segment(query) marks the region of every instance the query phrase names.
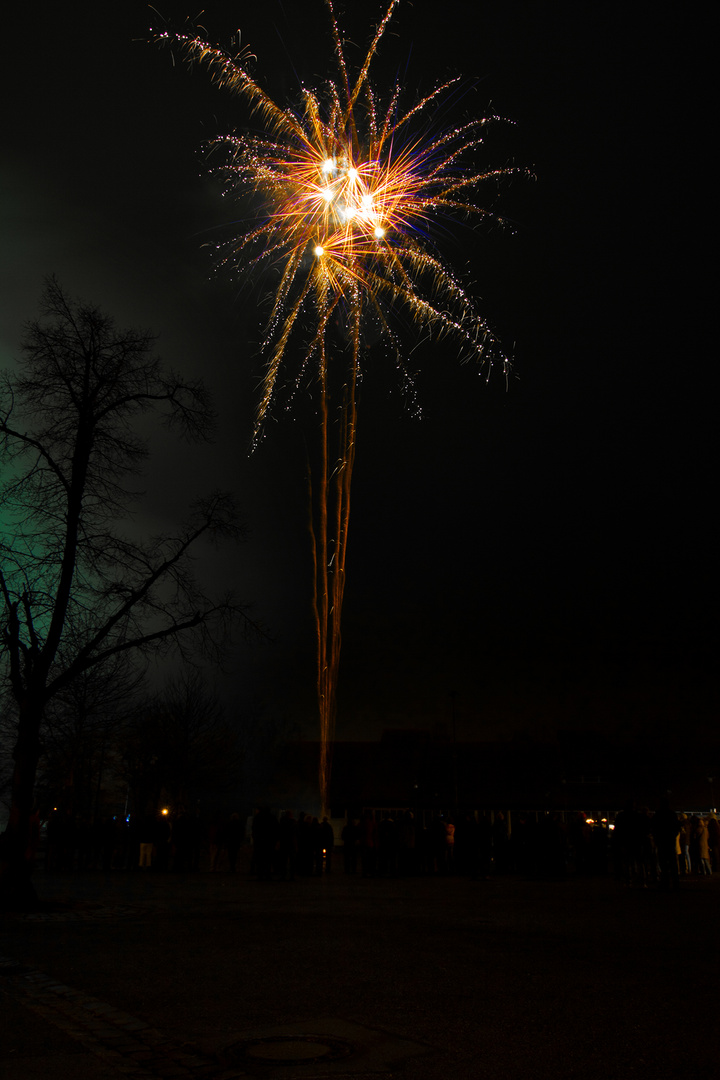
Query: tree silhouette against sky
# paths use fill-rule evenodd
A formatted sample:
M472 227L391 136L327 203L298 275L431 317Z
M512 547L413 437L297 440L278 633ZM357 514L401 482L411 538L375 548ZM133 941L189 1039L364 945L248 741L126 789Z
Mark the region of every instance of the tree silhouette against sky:
M0 854L0 901L9 907L33 904L31 831L35 777L41 753L41 729L46 705L76 678L125 654L147 656L175 645L217 648L234 616L248 617L231 596L211 598L203 594L191 570L190 553L202 540L239 539L241 530L231 498L219 492L198 501L177 533L143 540L131 535L128 520L138 498L133 486L149 451L137 428L143 416L157 416L187 439L209 438L213 416L204 385L165 371L153 354L154 339L149 333L117 328L112 318L91 305L68 298L54 277L46 283L40 318L28 324L17 376L4 376L0 412L3 475L0 490L0 590L3 606L2 650L5 672L17 713L10 815Z

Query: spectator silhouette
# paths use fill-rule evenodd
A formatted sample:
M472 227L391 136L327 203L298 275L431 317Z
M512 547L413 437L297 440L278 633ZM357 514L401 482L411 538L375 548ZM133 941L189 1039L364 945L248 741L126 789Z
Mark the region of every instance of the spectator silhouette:
M297 822L294 817L292 810L286 810L280 820L278 828L278 874L281 880L294 880L295 875L298 849Z
M273 865L278 837L278 823L269 807L263 807L254 818L253 825L253 839L256 873L258 882L271 880Z
M343 862L344 872L348 874L353 874L357 873L358 857L359 831L358 821L349 818L342 831L341 836L343 847Z
M326 872L330 873L332 869L332 863L335 840L333 827L325 815L320 826L321 866L322 871L323 859Z
M415 844L416 834L414 818L411 810L407 809L396 824L397 854L397 868L400 875L407 876L415 873Z
M711 812L708 819L708 840L710 855L711 871L716 872L720 871L720 825L717 817L715 813Z
M698 860L698 873L702 875L711 875L709 840L708 829L708 822L703 818L698 818L695 830L695 834L697 842Z
M297 831L298 845L297 874L309 876L313 873L313 851L312 818L303 811L299 812Z
M362 873L365 878L375 875L377 862L377 824L374 819L373 811L367 810L362 813L360 824L360 846Z
M664 797L661 801L658 809L653 817L651 824L651 829L656 848L659 871L659 887L664 890L679 888L679 877L677 847L677 841L681 828L677 814L672 809L668 798Z
M226 839L230 872L235 873L237 869L238 854L243 840L243 829L239 814L233 811L228 821L226 831Z
M379 876L397 876L397 840L396 825L393 817L385 817L378 823L377 834L377 851L378 861L377 868Z

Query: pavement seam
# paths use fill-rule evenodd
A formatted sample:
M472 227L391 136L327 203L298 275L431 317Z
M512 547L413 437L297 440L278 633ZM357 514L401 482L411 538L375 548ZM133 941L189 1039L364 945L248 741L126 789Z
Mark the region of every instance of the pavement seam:
M201 1080L227 1080L245 1075L240 1071L229 1072L215 1060L204 1056L197 1048L180 1046L143 1021L83 992L62 984L39 970L24 968L2 979L4 990L15 995L18 1001L77 1041L85 1048L132 1080ZM14 962L0 955L0 965L10 970Z

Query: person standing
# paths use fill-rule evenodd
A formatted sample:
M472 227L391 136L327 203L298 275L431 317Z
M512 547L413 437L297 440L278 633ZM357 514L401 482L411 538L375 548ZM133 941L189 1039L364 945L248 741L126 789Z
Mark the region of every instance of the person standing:
M236 873L238 854L243 838L243 831L239 813L233 812L228 820L226 834L226 840L230 873Z
M357 872L358 852L359 828L357 820L349 818L343 829L341 835L343 847L343 866L345 874L354 874Z
M320 825L321 859L321 870L323 859L325 866L326 872L330 873L332 869L332 860L335 840L333 828L326 815Z
M664 889L677 889L679 885L679 872L677 850L677 840L682 828L677 815L671 808L668 798L664 798L651 821L651 831L657 855L659 874L659 888Z
M253 841L255 868L258 881L269 881L272 877L273 862L278 838L278 822L268 806L260 809L253 822Z
M709 840L707 819L702 818L698 818L695 833L697 842L698 858L699 865L698 870L701 875L711 876Z
M278 873L281 880L293 881L295 877L298 849L297 823L292 810L286 810L280 820L278 828Z

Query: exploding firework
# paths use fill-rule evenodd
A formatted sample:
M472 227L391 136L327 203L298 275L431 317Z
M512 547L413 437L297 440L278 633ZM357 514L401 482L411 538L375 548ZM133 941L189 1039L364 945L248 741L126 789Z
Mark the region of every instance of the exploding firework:
M449 129L428 134L433 112L453 92L458 80L445 81L408 108L402 106L399 82L378 93L369 78L374 57L399 0L390 1L357 73L351 74L332 0L327 0L337 73L320 91L302 88L298 105L278 106L250 75L251 56L245 52L233 57L195 32L158 31L154 40L174 46L188 62L204 65L218 85L243 99L262 123L262 134L226 134L212 142L212 169L223 178L226 194L260 209L247 227L217 248L223 261L245 273L266 265L278 273L265 338L266 365L254 433L257 440L277 394L281 372L290 355L301 356L299 379L310 370L316 377L321 450L320 463L310 474L310 517L315 572L314 609L317 638L317 686L321 739L319 781L323 810L327 802L341 640L340 633L361 363L366 337L384 338L403 377L411 381L403 353L403 323L415 326L414 344L420 331L454 338L459 351L488 367L498 361L505 372L510 366L470 296L433 241L433 225L459 215L487 216L490 212L475 201L480 185L517 171L513 169L477 170L476 157L489 118L471 119Z

